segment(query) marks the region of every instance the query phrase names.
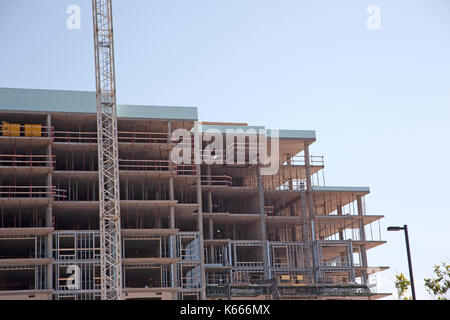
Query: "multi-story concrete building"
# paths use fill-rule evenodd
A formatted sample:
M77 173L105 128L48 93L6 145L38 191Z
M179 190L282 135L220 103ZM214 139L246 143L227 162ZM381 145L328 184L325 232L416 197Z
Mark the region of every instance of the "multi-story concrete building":
M323 175L323 157L309 155L309 146L316 140L314 131L279 130L279 169L275 175L261 175L261 165L246 161L242 164L175 164L170 154L178 142L172 135L173 130L185 128L194 137L197 109L193 107L166 107L118 105L118 113L123 299L261 299L270 298L295 299L372 299L384 296L372 289L370 275L387 268L369 266L366 251L382 244L379 226L380 216L366 214L364 199L370 188L325 186ZM0 118L2 122L0 144L0 299L98 299L100 295L100 263L96 103L95 92L87 92L13 89L0 89ZM206 133L212 128L221 135L228 129L243 129L246 136L251 129L266 129L241 124L203 123L199 133ZM241 148L248 157L251 148L248 137L244 142L234 141L232 155ZM231 153L225 148L214 153L214 160L226 157ZM202 143L202 154L208 143Z

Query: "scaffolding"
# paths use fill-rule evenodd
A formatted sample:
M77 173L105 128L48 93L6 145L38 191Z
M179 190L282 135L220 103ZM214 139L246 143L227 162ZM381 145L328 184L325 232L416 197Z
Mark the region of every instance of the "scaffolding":
M9 199L16 198L31 198L29 199L38 198L49 198L62 201L66 198L66 190L57 188L54 186L13 186L10 185L6 186L0 186L0 198L5 198Z

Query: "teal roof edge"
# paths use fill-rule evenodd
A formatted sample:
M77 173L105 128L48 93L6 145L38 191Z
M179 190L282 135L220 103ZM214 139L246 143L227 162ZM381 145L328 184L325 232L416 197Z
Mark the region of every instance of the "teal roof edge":
M23 111L50 112L94 113L96 113L96 92L86 91L48 90L38 89L28 89L0 88L0 110ZM194 121L198 120L198 111L196 107L149 106L141 105L124 105L118 104L117 109L118 117L125 118L136 118L151 119L184 120Z

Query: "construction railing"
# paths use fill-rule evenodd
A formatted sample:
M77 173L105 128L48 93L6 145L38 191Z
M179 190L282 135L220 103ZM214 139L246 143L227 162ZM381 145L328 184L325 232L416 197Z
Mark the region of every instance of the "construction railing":
M264 265L264 263L262 262L255 262L257 261L251 262L238 262L240 261L236 262L235 266L238 267L252 268L257 267L263 267Z
M218 176L203 176L201 177L201 181L202 185L207 186L222 186L231 187L232 185L232 177L225 175L220 175Z
M324 156L317 156L311 155L310 158L310 165L313 166L324 166ZM295 156L291 158L291 165L295 165L302 166L306 165L305 158L304 156Z
M169 143L169 133L149 132L124 131L118 131L118 138L119 142L128 143Z
M169 161L161 160L137 160L119 159L119 170L146 171L170 171L171 167ZM175 166L172 165L172 168L175 169Z
M144 132L122 131L118 131L118 143L145 143L149 144L160 143L167 143L172 142L167 133L151 132ZM97 143L97 132L69 131L54 131L54 142L80 143Z
M166 160L139 160L123 159L119 159L119 170L140 171L145 171L166 172L171 171L178 175L196 175L197 171L195 165L182 165L170 164L170 162Z
M64 200L66 197L66 190L58 189L53 186L0 186L0 198L51 198L59 200Z
M57 142L80 143L97 143L97 132L93 132L71 131L54 131L53 133L54 141Z
M195 175L197 174L197 170L195 165L191 165L185 164L187 165L175 165L175 167L174 172L178 175Z
M282 258L277 257L273 257L272 259L273 267L276 268L288 268L289 266L289 265L288 261L286 257L280 257Z
M258 273L249 271L241 270L233 270L232 273L232 284L237 284L242 283L247 284L253 281L263 280L264 278L264 274L262 273ZM263 264L262 261L261 264Z
M267 217L268 216L272 216L276 215L274 213L274 206L264 206L264 211Z
M2 154L0 157L0 167L54 167L55 161L54 155L21 155L13 154L15 155Z
M203 161L218 162L225 162L228 155L234 159L227 159L234 162L239 161L239 154L241 154L245 162L248 162L248 156L253 154L255 158L258 154L258 144L248 143L239 143L235 142L234 144L226 145L225 149L214 149L208 150L202 149L201 154ZM226 142L224 139L224 143Z
M230 282L230 277L228 273L224 273L216 274L207 273L206 276L206 284L209 285L222 285L226 284Z

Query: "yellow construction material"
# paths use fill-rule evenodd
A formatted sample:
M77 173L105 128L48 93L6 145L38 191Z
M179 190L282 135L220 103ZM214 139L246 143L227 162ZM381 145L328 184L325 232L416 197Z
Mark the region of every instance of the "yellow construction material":
M1 130L3 134L3 136L20 136L21 125L19 124L13 124L3 121Z
M30 137L41 137L42 127L42 125L34 124L26 124L24 125L25 129L25 136Z

